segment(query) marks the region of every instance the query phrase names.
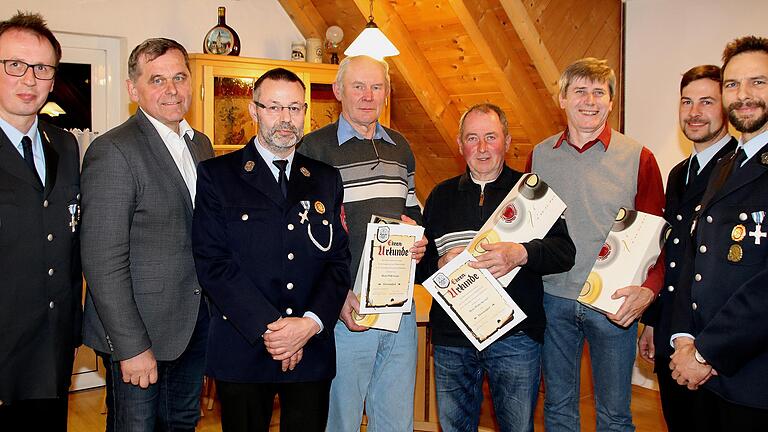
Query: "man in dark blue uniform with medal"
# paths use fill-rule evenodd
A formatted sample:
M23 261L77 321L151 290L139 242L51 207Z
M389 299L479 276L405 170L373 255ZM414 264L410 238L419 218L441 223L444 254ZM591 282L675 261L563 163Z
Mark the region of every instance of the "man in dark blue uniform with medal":
M279 395L281 407L281 431L325 431L328 412L330 384L335 374L335 348L333 331L350 284L348 239L343 220L343 190L341 176L335 168L295 152L295 147L302 137L306 108L304 83L293 73L281 68L268 71L255 82L249 110L260 131L243 149L200 164L193 227L193 247L199 282L213 303L208 349L207 374L216 379L218 395L222 404L222 427L225 432L268 431L275 394Z
M764 218L768 205L768 46L768 39L749 36L728 43L723 55L723 102L731 123L742 135L735 153L721 159L715 169L700 204L696 206L690 230L692 236L676 299L671 335L675 348L670 364L672 378L680 384L699 391L695 415L691 417L689 431L764 431L768 422L768 278L768 236Z

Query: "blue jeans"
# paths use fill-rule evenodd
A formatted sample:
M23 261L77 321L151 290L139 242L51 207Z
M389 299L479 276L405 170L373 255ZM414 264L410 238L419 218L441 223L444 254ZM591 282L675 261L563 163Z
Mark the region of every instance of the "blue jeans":
M537 400L540 381L540 360L541 346L522 332L513 335L494 343L480 353L473 347L434 346L434 362L437 402L440 425L444 432L474 432L478 429L483 393L482 389L484 372L488 374L491 394L497 422L501 432L524 431L533 432L533 416Z
M157 361L158 381L145 389L123 382L119 361L112 362L109 354L97 353L102 357L105 367L107 386L107 432L194 431L200 416L200 397L205 366L208 325L207 309L200 308L200 314L207 314L199 318L187 348L175 361Z
M591 309L574 300L544 294L544 300L547 322L542 358L545 386L545 403L544 407L545 425L547 432L576 431L580 430L579 409L580 369L584 339L588 342L593 374L596 416L596 431L635 431L630 410L632 370L636 354L637 321L626 329L615 325L602 314Z
M417 353L417 340L415 311L402 316L399 332L395 333L381 330L372 329L362 332L350 332L342 321L338 321L335 327L336 359L337 373L331 385L330 404L327 432L359 432L364 405L368 419L367 432L413 432L413 410Z

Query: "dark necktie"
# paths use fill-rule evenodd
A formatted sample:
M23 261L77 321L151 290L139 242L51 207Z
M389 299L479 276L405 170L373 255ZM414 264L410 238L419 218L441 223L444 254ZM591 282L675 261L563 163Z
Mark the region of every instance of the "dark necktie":
M691 185L695 179L700 169L700 165L698 159L696 155L693 155L689 164L687 185Z
M278 185L281 191L284 198L287 197L288 184L288 180L286 175L286 171L288 162L287 160L275 160L271 162L279 169L278 181Z
M708 206L709 202L726 182L731 174L740 167L747 157L743 148L739 147L731 158L724 163L721 169L708 185L700 204L698 207L703 210ZM698 210L693 219L698 219L700 212Z
M42 184L41 180L36 169L32 148L32 144L31 140L28 136L24 136L21 141L22 145L24 159L27 165L33 174L40 184Z

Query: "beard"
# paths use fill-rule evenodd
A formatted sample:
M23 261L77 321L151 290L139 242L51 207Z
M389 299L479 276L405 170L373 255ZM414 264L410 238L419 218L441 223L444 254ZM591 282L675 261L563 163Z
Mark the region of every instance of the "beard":
M279 122L281 123L276 123L268 130L259 133L260 137L262 137L266 146L271 149L280 150L290 149L296 145L303 135L303 131L300 130L290 122ZM287 136L282 136L279 131L289 130L293 134L286 137ZM260 124L264 124L261 121Z
M768 111L765 102L761 100L746 102L739 101L732 103L728 106L728 116L731 123L739 132L746 133L752 133L761 129L768 121ZM762 114L755 119L745 119L738 117L736 110L744 106L752 108L762 108Z

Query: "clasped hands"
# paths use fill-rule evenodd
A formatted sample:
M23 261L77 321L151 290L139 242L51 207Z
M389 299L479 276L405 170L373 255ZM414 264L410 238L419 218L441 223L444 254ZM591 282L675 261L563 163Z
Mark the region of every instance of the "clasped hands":
M303 357L303 348L309 340L309 339L320 331L320 327L312 318L304 317L289 317L287 318L281 318L267 325L268 330L264 333L263 338L266 349L273 359L281 362L282 371L293 370Z
M691 390L696 390L700 386L707 382L711 377L718 374L709 364L703 364L696 360L695 355L696 348L693 339L683 336L674 339L675 351L671 357L669 366L671 370L671 376L678 384L686 386Z

